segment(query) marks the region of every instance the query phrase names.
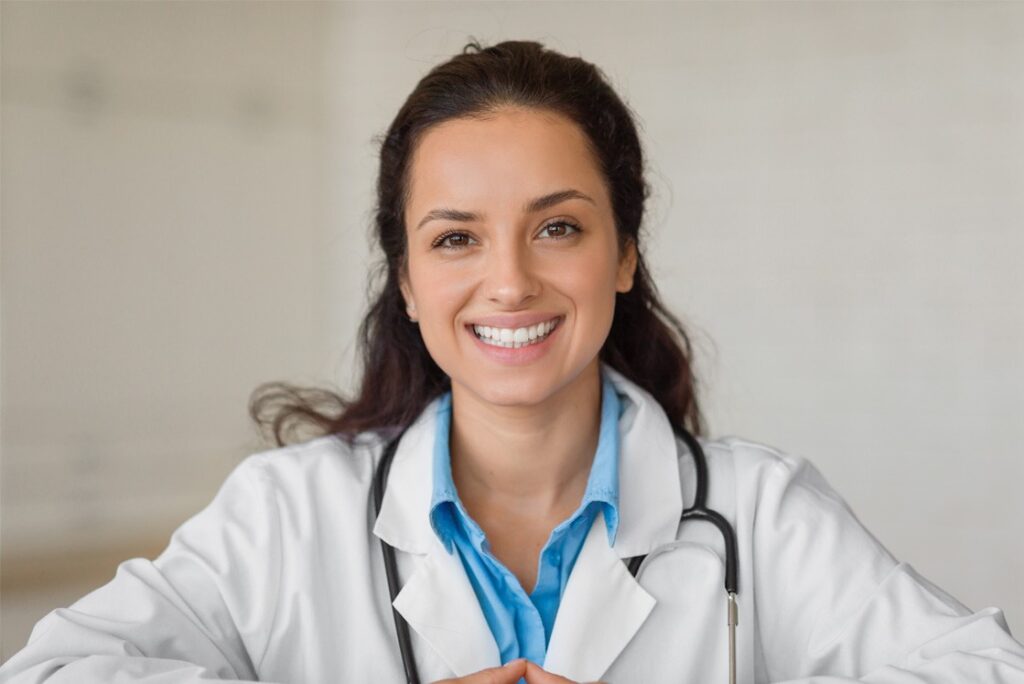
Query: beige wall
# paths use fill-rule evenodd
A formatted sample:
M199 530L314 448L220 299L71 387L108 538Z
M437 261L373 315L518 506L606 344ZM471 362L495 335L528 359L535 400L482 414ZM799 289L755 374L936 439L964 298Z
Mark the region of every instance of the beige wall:
M171 529L206 501L232 464L258 444L244 414L248 392L259 382L277 378L346 385L352 377L352 339L362 310L374 168L372 136L382 131L418 78L468 40L533 39L600 64L640 117L653 183L649 252L663 294L695 331L712 434L739 434L811 458L891 551L972 607L1000 605L1017 631L1024 629L1024 496L1024 458L1024 279L1018 266L1024 242L1024 3L208 3L2 3L2 370L3 656L20 647L33 620L109 575L117 558L158 550ZM28 582L33 566L57 567L56 558L72 569L48 581Z
M330 303L324 299L326 233L325 74L325 5L170 3L4 3L2 7L2 164L3 286L2 483L3 655L23 646L28 628L42 613L111 577L118 558L159 551L174 527L206 504L230 467L259 444L246 415L248 393L260 382L276 379L326 379L334 346L326 334Z

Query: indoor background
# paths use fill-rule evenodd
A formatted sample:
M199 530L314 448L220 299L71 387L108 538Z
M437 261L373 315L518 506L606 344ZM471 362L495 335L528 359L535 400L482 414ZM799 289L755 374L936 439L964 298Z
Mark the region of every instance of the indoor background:
M1019 639L1024 629L1024 275L1024 2L927 3L557 2L446 3L32 2L0 2L2 293L2 509L2 658L22 647L35 620L108 580L120 559L158 554L173 529L207 503L231 467L264 445L246 415L249 393L272 379L347 389L355 376L353 338L366 301L376 144L416 80L470 40L531 39L599 64L636 113L649 159L648 255L663 296L693 332L711 436L740 435L811 459L886 548L972 608L1001 606Z

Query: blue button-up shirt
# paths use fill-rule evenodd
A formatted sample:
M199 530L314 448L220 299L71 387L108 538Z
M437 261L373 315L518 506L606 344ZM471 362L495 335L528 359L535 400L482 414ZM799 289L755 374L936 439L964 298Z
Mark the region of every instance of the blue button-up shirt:
M433 455L433 492L430 513L431 526L449 553L458 552L498 647L503 663L522 657L543 665L558 607L572 568L599 509L603 506L609 545L613 545L618 525L618 456L619 446L618 423L621 403L610 380L603 374L600 430L598 444L584 494L577 510L567 519L554 528L540 554L537 580L532 592L528 595L515 576L492 553L483 531L467 512L457 494L452 476L449 446L451 415L451 392L441 397L437 410L436 434Z

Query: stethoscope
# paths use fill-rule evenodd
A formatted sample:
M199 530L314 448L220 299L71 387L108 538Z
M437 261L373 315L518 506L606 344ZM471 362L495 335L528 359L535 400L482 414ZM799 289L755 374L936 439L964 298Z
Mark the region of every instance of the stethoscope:
M704 452L694 437L686 429L676 428L676 433L686 444L694 459L696 472L696 490L694 504L683 511L680 522L688 520L702 520L712 523L720 532L725 543L726 562L724 583L727 594L727 612L729 672L729 684L736 684L736 627L738 623L737 584L738 553L734 531L726 519L717 512L706 507L707 479L707 467ZM393 615L406 678L408 684L420 684L413 657L410 633L408 624L398 611L393 608ZM375 513L379 516L391 463L404 430L388 443L374 476L373 487ZM394 548L381 539L387 581L392 604L399 593L399 583ZM635 577L646 555L624 559L630 573Z

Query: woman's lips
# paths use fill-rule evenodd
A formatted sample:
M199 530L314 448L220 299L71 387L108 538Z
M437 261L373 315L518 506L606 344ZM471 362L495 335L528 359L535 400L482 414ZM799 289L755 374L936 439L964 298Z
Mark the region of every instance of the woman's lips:
M555 316L529 326L511 327L495 327L488 325L474 324L470 326L476 336L486 344L493 346L508 348L519 348L535 344L544 339L551 333L561 320L561 316Z
M549 322L545 322L533 327L537 333L533 339L529 339L530 329L525 327L527 339L522 341L524 328L492 328L484 325L487 340L482 339L473 328L482 326L466 326L467 333L471 335L476 347L490 359L506 365L523 365L537 360L547 353L562 326L565 317L557 316ZM502 336L506 337L511 329L513 340L501 341ZM515 334L519 334L520 341L516 343ZM540 332L550 325L546 332Z

